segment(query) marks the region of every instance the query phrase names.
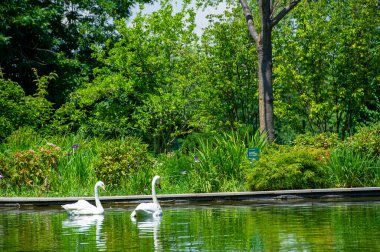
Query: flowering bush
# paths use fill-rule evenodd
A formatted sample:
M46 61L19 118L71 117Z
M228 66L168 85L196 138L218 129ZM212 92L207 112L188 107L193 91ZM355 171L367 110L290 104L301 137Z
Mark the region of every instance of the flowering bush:
M6 185L19 188L37 186L42 191L48 191L50 188L51 176L59 176L57 169L57 163L61 153L60 147L50 143L40 147L36 150L31 149L27 150L19 150L12 152L0 154L0 171L3 176L2 186Z

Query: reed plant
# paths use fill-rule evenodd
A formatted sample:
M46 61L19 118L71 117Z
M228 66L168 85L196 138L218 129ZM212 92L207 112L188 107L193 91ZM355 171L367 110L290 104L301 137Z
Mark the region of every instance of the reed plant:
M195 191L207 192L224 190L229 191L244 188L244 176L246 168L251 165L247 155L247 147L262 149L263 150L266 145L266 136L259 133L250 134L248 130L242 130L216 135L212 138L198 139L198 147L194 153L196 161L195 169L192 170L190 174L193 178L192 180L197 182L193 184Z
M367 154L361 153L354 149L346 147L341 147L336 149L332 153L328 165L328 169L330 176L329 181L332 187L352 187L375 186L380 186L380 158Z
M368 186L380 186L380 123L375 123L375 124L365 127L360 128L356 134L348 138L346 141L342 142L333 150L328 166L330 177L329 181L333 187L345 187Z
M60 159L58 169L60 174L59 178L54 181L53 188L56 194L62 194L74 196L93 194L93 187L97 180L93 165L93 163L96 157L96 151L90 147L86 149L86 144L80 141L76 141L77 143L73 144L68 148L72 149L67 151L68 147L64 148L66 149L64 153Z
M193 192L191 189L191 182L189 175L189 171L191 171L194 164L194 160L193 157L188 155L181 152L168 152L170 153L165 153L158 156L154 165L154 171L156 174L160 174L161 178L162 188L162 193L186 193Z

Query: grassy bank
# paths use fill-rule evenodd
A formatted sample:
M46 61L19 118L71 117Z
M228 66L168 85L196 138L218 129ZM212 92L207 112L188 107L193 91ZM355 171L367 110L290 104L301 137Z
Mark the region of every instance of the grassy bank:
M292 189L373 186L380 186L380 123L369 127L363 128L355 135L345 141L339 140L334 134L313 136L303 135L298 136L292 145L267 144L264 136L246 131L240 131L221 134L212 134L192 135L183 141L179 149L172 152L157 155L148 151L148 145L136 138L126 137L115 140L95 138L83 138L77 135L57 136L42 136L28 128L22 128L12 134L0 147L0 172L2 176L0 180L0 196L93 196L93 187L97 180L105 181L107 191L101 195L150 194L150 181L155 173L162 176L162 188L159 193L223 192L234 191ZM247 156L247 148L256 148L260 150L260 160L249 160Z

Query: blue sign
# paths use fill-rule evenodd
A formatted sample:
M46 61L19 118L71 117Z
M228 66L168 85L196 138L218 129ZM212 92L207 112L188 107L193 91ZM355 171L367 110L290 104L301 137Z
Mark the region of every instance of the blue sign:
M259 148L248 148L248 159L252 161L253 160L259 160L259 156L260 152Z

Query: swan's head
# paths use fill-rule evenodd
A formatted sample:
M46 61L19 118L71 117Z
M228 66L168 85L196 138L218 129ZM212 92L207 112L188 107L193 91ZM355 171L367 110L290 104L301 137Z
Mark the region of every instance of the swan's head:
M157 187L161 189L160 180L160 176L156 175L153 179L152 183L155 185L159 186Z
M106 191L104 183L101 181L100 181L96 183L95 187L100 187L105 191Z

